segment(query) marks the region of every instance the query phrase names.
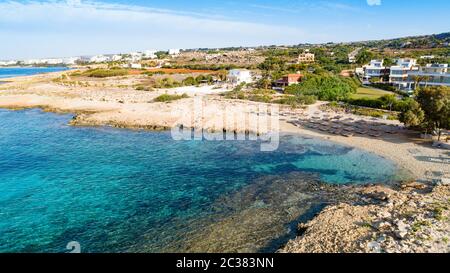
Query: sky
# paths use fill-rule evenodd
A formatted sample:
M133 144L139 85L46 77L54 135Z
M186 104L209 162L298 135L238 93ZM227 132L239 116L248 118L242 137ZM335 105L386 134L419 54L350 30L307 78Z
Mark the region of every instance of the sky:
M233 46L290 45L304 43L341 42L393 38L414 35L440 33L450 31L450 21L447 14L450 9L450 1L444 0L271 0L136 0L129 1L117 0L55 0L37 1L0 0L0 60L74 56L131 52L150 49L165 50L172 48L212 48Z

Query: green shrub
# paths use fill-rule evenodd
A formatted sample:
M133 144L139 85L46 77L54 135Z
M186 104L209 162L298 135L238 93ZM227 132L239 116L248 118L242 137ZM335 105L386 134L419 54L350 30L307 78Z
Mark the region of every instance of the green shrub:
M187 78L182 81L182 84L185 86L194 86L198 84L198 83L194 77L191 76Z
M304 95L294 96L286 95L281 98L274 101L274 103L289 105L293 107L295 107L299 105L308 105L313 104L315 103L317 99L315 96L308 95Z
M185 93L181 95L175 95L165 94L161 95L154 99L155 102L168 102L181 99L188 98L190 97Z
M371 83L371 87L372 86L376 88L384 90L393 92L396 91L398 91L396 90L398 89L393 86L389 84L385 83Z
M99 78L104 78L111 77L124 76L129 74L127 69L120 69L115 68L111 69L90 69L80 74L83 76Z
M167 74L163 71L148 71L141 73L148 76L161 75Z
M154 85L155 88L171 88L180 87L182 84L179 82L178 82L171 78L165 78L161 79L158 79Z

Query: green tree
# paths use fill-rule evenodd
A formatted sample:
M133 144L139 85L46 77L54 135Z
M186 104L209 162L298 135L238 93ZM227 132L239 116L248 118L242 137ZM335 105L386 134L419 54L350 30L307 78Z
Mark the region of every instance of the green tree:
M361 65L369 63L373 58L374 60L375 55L371 52L366 50L362 50L357 54L356 59L357 63Z
M438 140L440 140L442 132L442 129L450 129L450 88L444 87L438 86L440 87L433 87L423 88L419 90L416 99L425 114L425 124L427 124L434 130L438 131Z
M385 58L383 64L384 66L389 67L394 65L395 63L393 59L391 58Z
M388 109L391 111L392 111L392 107L394 106L397 101L397 99L395 95L391 94L387 95L385 95L379 98L380 102L381 100L382 106L383 108Z
M416 101L412 99L407 100L409 101L405 101L404 110L400 113L399 118L400 121L404 123L407 127L416 127L421 126L423 122L425 117L425 113L424 112L421 108L420 104Z

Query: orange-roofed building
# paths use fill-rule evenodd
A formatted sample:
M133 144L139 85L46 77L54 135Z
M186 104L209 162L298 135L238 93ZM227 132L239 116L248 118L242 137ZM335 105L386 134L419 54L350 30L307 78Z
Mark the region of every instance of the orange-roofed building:
M300 83L303 77L303 75L301 74L289 74L285 76L284 76L280 79L276 81L277 86L284 87Z

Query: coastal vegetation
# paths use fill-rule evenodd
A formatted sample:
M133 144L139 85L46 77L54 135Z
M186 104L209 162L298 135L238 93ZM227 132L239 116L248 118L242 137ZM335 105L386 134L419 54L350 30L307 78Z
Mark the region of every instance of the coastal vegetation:
M297 95L311 95L316 96L319 100L330 101L339 101L344 100L350 97L350 95L355 94L359 86L359 82L353 78L346 78L333 75L329 74L321 75L311 75L306 76L306 79L300 84L296 84L286 87L285 92L286 94Z
M185 93L181 95L176 95L164 94L159 96L154 99L155 102L169 102L182 99L189 98L189 96Z
M410 100L400 116L400 121L406 124L406 126L420 129L427 133L432 132L436 132L438 136L438 140L440 140L443 129L450 129L450 88L446 87L428 87L426 88L422 88L418 90L414 100Z
M129 70L128 69L114 68L112 69L90 69L81 73L76 75L89 77L100 78L114 77L121 76L125 76L129 74Z
M397 112L379 109L363 107L355 105L353 105L343 102L337 103L339 102L331 102L321 107L322 110L330 110L334 111L339 112L349 113L357 115L366 116L377 118L385 118L388 120L397 120L399 117L399 113Z
M317 100L317 97L313 95L295 94L286 94L281 96L277 95L277 92L271 89L262 89L264 88L256 89L244 90L245 84L239 85L231 91L226 93L224 96L228 99L234 99L247 100L256 102L271 103L289 105L293 107L298 107L298 106L314 104Z

